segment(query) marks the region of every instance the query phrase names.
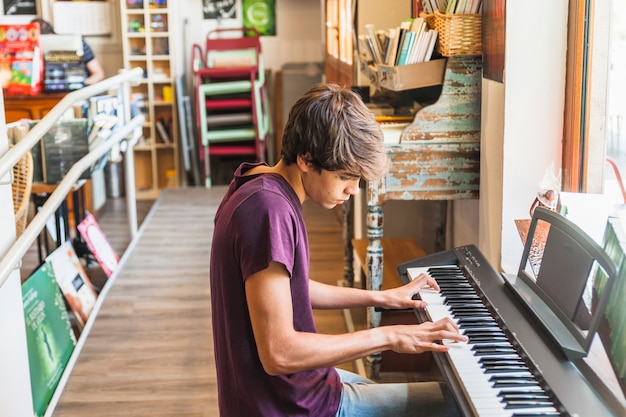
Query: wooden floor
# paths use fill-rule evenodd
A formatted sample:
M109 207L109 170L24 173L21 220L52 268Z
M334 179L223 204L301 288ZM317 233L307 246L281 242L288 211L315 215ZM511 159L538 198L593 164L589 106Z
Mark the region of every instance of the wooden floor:
M126 223L126 207L123 199L109 200L98 221L115 250L122 257L120 273L113 280L106 283L101 307L83 344L80 353L53 413L54 417L167 416L218 416L210 313L208 267L214 215L225 188L215 187L211 189L198 188L166 190L155 204L144 202L138 203L138 218L141 225L139 235L132 244ZM312 277L334 284L343 277L343 246L340 223L335 213L307 203L303 209L310 233ZM316 312L316 323L320 332L337 333L347 331L342 311ZM23 269L35 268L37 260L36 250L32 249L25 258ZM96 281L104 276L96 266L88 274ZM351 362L341 368L355 370Z

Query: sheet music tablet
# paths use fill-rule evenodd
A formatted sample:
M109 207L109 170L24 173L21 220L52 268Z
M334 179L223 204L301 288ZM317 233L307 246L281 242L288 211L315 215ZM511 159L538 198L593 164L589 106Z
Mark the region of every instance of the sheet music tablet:
M577 226L559 214L543 208L536 208L531 222L517 276L504 274L506 283L535 316L561 348L568 359L573 360L587 355L603 315L616 273L615 265L606 254L602 248Z

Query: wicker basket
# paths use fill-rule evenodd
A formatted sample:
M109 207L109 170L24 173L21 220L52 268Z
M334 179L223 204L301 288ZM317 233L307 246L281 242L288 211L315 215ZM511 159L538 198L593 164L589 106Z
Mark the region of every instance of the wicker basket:
M482 14L445 14L438 11L433 14L422 16L430 28L438 31L437 51L444 56L469 56L482 55Z
M12 189L15 221L16 225L16 237L19 238L26 227L27 223L30 199L33 180L33 161L31 152L29 150L16 164L13 168L13 176Z

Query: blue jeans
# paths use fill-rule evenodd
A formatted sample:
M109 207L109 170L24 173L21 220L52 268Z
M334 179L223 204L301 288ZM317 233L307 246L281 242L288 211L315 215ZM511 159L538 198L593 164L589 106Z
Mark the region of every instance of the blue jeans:
M445 385L438 382L394 383L378 383L351 372L340 369L337 369L343 385L340 406L336 416L341 417L402 417L417 416L424 417L428 416L447 417L459 416L458 410Z

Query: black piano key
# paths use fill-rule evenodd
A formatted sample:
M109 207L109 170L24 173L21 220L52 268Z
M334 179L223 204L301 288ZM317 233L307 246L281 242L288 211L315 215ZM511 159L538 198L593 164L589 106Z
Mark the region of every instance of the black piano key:
M499 329L499 326L494 322L475 322L473 323L464 323L460 325L460 329L465 332L474 329Z
M541 391L509 391L507 392L501 392L497 394L500 397L507 400L530 400L551 401L548 395Z
M495 357L484 357L479 359L479 364L506 364L521 365L525 365L525 362L519 357L499 357L501 358Z
M491 315L489 311L479 304L475 303L460 303L456 302L448 307L449 311L453 313L460 312L458 313L468 312L481 313L485 313Z
M446 280L436 279L437 283L442 291L450 291L458 289L463 289L469 292L475 292L472 286L467 281L461 280Z
M440 283L438 282L439 287L442 292L449 292L458 291L473 292L473 289L470 284L460 282L456 283L442 282Z
M479 301L480 299L478 295L470 293L464 292L455 293L454 291L451 291L444 293L444 299L457 300L462 300Z
M530 400L516 400L514 401L506 401L504 409L512 409L533 408L541 408L553 406L552 401Z
M484 366L485 373L490 374L508 373L523 372L529 372L528 368L525 366L498 365L497 365Z
M474 317L476 318L471 317L467 317L465 318L461 318L458 320L458 324L462 326L463 325L467 323L494 323L494 320L489 318L483 317Z
M450 309L451 308L462 306L475 306L479 305L475 302L476 301L472 302L468 300L455 300L451 299L443 303Z
M482 336L468 336L469 338L468 344L491 344L501 342L508 342L508 339L505 337L498 337L492 336L488 337Z
M500 348L484 346L479 344L477 344L471 347L475 351L474 355L479 357L482 356L496 355L511 354L515 353L515 349L503 347ZM480 349L474 349L478 347Z
M468 281L463 275L455 274L437 274L432 276L439 282L452 283L452 282L457 283L469 284L471 285Z
M490 377L489 381L493 383L492 386L495 388L506 388L510 387L531 386L540 386L536 380L533 376L521 375L516 375L512 374L505 376L498 376L498 375Z
M428 269L428 274L434 277L435 276L446 276L450 275L459 276L461 272L460 271L459 269L449 268L431 268L433 269Z
M470 317L491 317L491 315L487 312L478 312L466 311L463 311L459 312L455 312L452 314L455 318Z
M545 412L539 411L535 412L529 411L526 411L522 412L514 412L511 417L560 417L562 413L556 412L558 411L550 412Z
M497 329L496 330L492 330L476 328L470 328L472 329L467 329L466 335L476 336L495 337L507 337L504 333Z

